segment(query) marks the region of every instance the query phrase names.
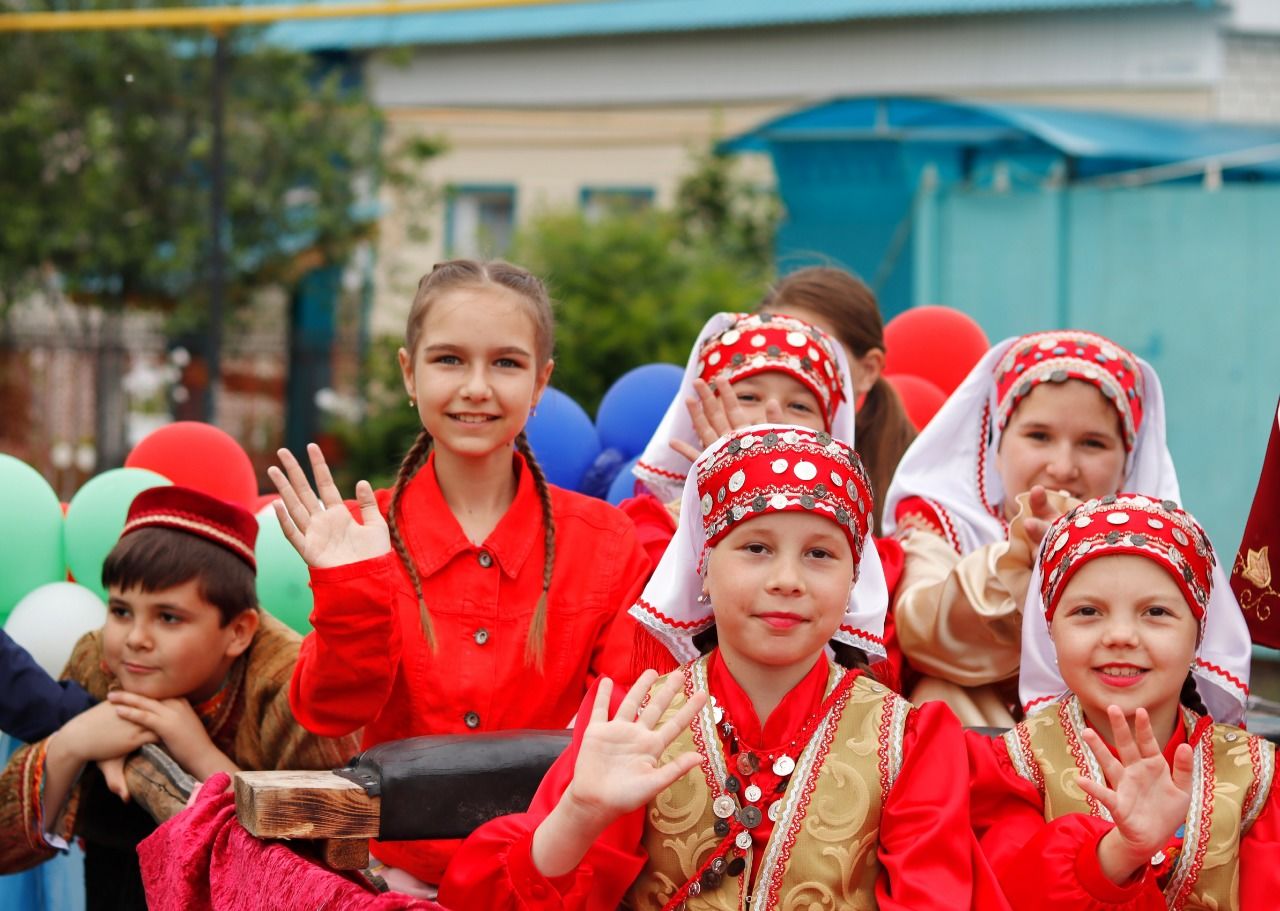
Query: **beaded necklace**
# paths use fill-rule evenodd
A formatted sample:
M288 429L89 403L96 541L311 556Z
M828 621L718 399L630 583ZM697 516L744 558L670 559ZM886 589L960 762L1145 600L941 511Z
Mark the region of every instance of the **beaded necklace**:
M726 876L733 878L743 875L747 868L747 853L753 845L752 831L761 824L766 814L771 822L777 823L782 807L782 800L796 767L796 759L812 738L817 728L856 681L858 673L846 673L791 740L783 747L773 750L756 749L742 741L732 720L714 697L709 701L721 748L737 773L728 772L723 783L725 793L713 800L712 809L716 819L712 829L721 840L692 878L673 895L663 907L663 911L677 911L684 908L686 900L721 885ZM762 759L767 764L763 775L744 787L742 780L761 775ZM768 810L760 809L767 793L770 798Z

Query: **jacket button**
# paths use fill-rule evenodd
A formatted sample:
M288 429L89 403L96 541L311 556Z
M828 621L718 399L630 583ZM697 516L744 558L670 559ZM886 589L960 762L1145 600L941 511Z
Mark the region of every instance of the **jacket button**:
M489 634L487 630L482 628L475 631L474 636L474 640L478 646L486 644L489 638Z
M474 729L478 727L480 723L480 717L476 712L472 711L466 713L464 717L464 722L467 727L471 729Z
M481 567L486 568L490 568L493 563L493 557L487 550L481 550L478 555L478 561Z

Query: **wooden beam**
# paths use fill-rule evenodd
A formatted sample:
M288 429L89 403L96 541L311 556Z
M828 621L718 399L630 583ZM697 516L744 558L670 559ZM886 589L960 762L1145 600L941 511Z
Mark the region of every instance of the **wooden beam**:
M34 32L95 31L146 28L195 28L221 30L237 26L266 24L289 20L314 20L396 15L582 3L590 0L373 0L367 4L356 2L310 5L219 6L22 13L0 14L0 32Z
M329 771L267 771L237 773L234 780L238 819L247 831L259 838L298 839L367 839L378 836L380 823L380 797L370 796L358 785Z
M160 746L147 744L129 758L125 764L124 772L131 799L149 813L157 823L162 823L183 810L196 782Z
M357 839L327 839L319 842L319 857L330 869L346 871L364 870L369 864L369 841L366 837Z

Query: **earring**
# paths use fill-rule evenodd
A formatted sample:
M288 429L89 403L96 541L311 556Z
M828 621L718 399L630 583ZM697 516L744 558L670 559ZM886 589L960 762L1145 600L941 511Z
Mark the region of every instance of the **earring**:
M412 408L416 408L416 400L411 397L408 401L408 405Z
M702 591L696 599L699 604L710 604L710 597L708 592Z

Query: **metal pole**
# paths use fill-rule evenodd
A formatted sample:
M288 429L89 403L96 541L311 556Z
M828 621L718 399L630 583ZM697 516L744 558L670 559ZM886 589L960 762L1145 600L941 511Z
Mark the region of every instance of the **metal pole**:
M217 389L220 379L221 344L226 287L224 239L225 203L225 98L229 59L227 34L225 30L214 31L215 42L212 73L211 106L212 127L210 217L211 236L209 258L209 303L206 350L207 372L204 418L208 423L215 423L217 407Z

